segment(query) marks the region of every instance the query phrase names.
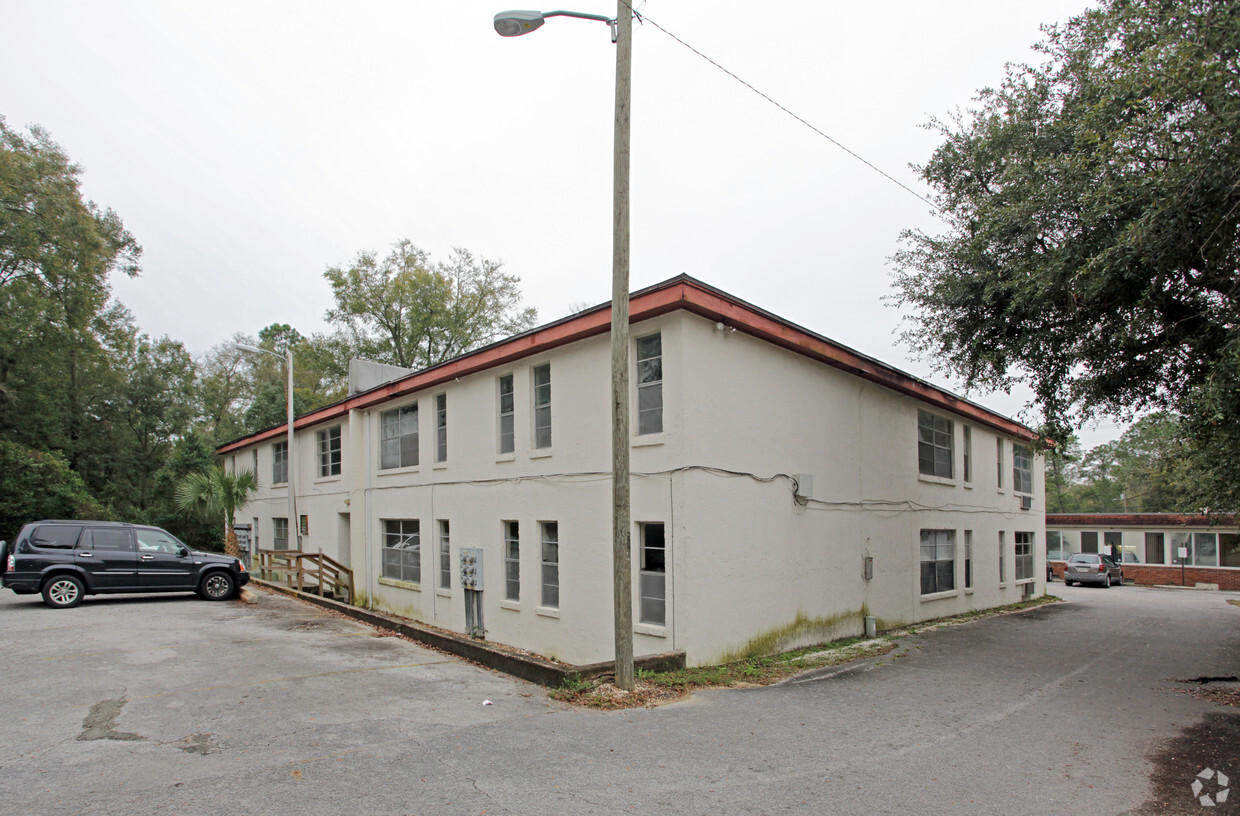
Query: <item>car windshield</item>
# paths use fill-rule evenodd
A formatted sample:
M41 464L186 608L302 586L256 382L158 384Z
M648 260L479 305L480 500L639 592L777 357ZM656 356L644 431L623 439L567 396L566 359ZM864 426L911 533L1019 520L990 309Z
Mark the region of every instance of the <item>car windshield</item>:
M1072 563L1086 563L1095 564L1099 563L1099 556L1095 555L1076 554L1070 557L1069 562Z

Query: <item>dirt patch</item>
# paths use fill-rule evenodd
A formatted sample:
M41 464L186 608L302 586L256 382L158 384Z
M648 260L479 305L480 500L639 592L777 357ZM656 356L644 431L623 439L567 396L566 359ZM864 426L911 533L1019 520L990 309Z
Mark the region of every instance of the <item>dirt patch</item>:
M193 753L203 755L207 755L218 748L208 732L203 734L197 734L186 737L177 747L181 750L187 753Z
M1149 757L1155 766L1150 778L1152 789L1150 797L1141 807L1133 812L1134 816L1160 816L1209 813L1219 816L1226 814L1240 814L1240 714L1210 712L1198 723L1185 729L1177 736L1166 741ZM1183 690L1195 696L1211 693L1208 688ZM1219 771L1227 776L1228 788L1220 784ZM1198 797L1211 796L1209 805ZM1194 792L1194 781L1199 783L1198 790ZM1224 801L1217 801L1226 790Z

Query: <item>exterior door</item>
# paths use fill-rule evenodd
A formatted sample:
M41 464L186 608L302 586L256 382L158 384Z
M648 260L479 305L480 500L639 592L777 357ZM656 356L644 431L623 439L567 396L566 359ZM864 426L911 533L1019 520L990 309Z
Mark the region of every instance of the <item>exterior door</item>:
M137 588L136 557L132 529L119 527L95 527L84 530L77 544L74 555L75 563L87 573L96 588L108 590Z
M157 529L136 529L135 533L137 541L137 562L138 582L144 588L180 588L189 590L194 588L194 564L187 548L169 534Z

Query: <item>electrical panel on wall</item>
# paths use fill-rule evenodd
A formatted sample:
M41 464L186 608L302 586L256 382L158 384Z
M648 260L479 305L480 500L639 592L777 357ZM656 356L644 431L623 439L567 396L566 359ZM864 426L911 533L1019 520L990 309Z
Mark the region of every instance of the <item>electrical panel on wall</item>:
M459 552L460 562L460 576L462 588L468 590L481 591L483 586L482 560L483 552L482 548L461 548Z

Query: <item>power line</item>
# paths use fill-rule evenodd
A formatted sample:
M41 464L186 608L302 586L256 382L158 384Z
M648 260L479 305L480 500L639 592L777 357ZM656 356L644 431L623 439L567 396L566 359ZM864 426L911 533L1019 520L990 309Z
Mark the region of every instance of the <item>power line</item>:
M642 23L648 23L667 36L791 117L899 187L941 213L946 212L939 205L923 196L878 167L825 132L722 65L709 57L647 16L641 14L626 0L621 0L633 12L635 19Z

